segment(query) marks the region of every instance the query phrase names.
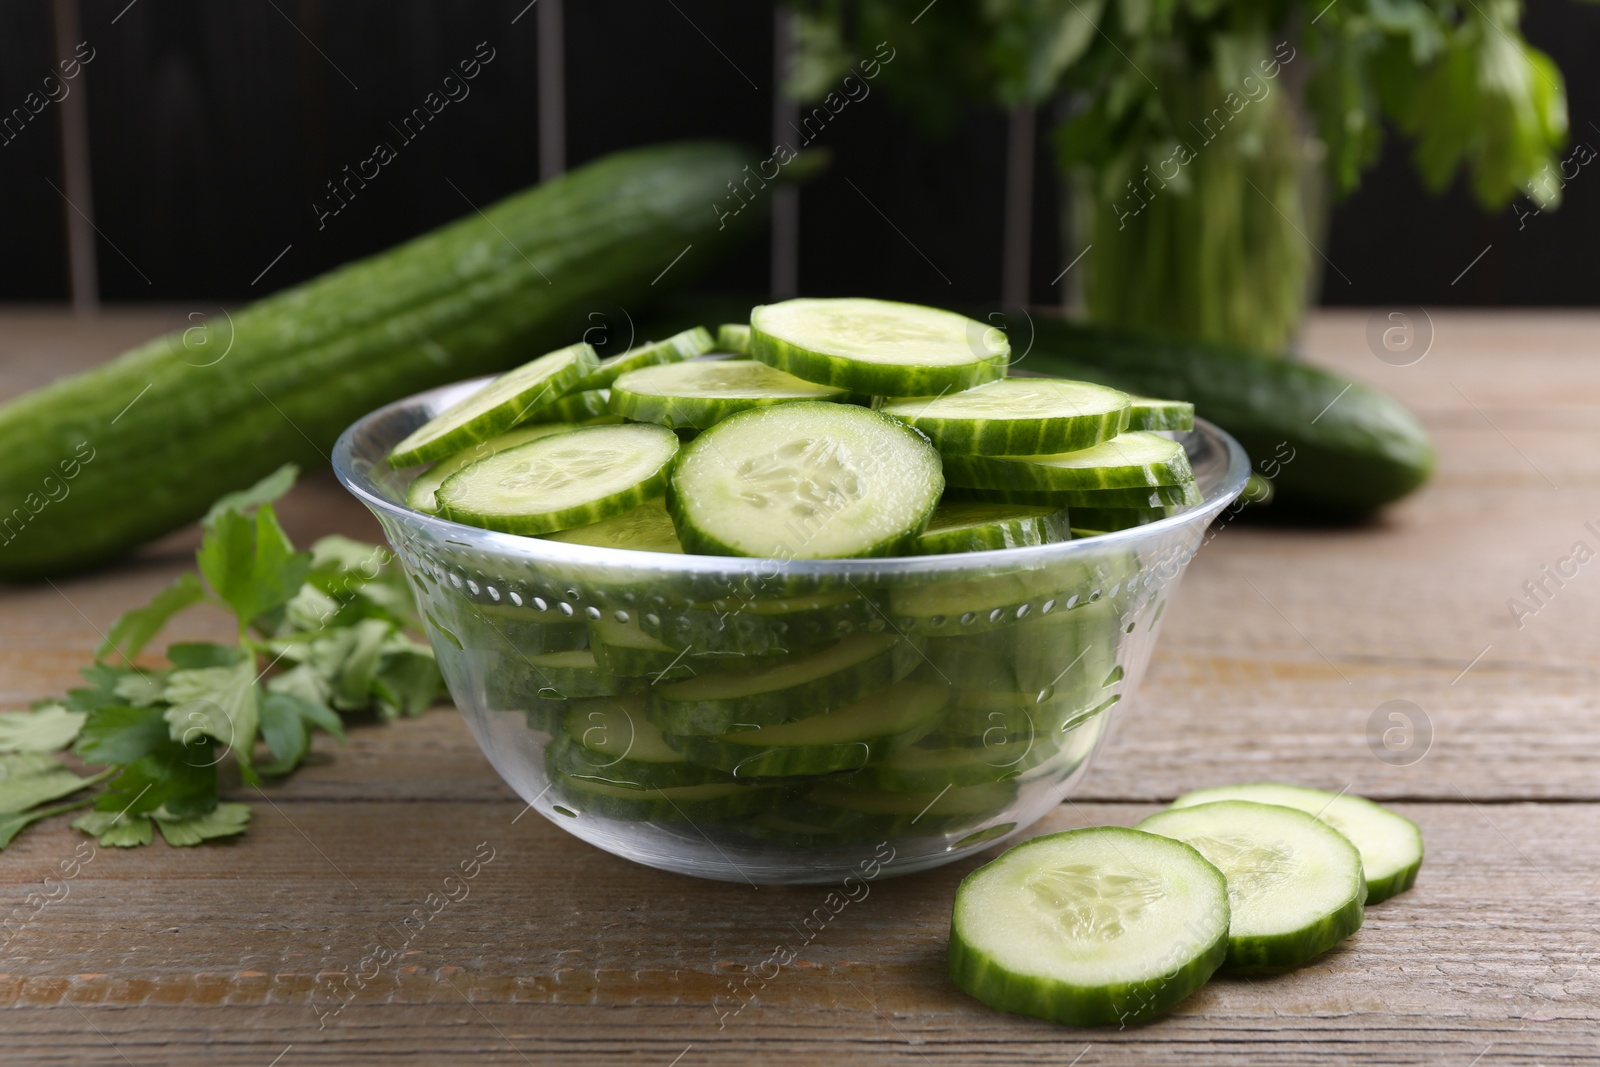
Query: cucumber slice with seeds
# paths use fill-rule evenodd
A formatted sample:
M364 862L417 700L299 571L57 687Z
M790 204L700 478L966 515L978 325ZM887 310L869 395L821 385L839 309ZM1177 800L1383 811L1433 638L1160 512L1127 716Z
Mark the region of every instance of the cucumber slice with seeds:
M1413 886L1422 862L1424 850L1421 830L1414 822L1365 798L1284 784L1256 783L1203 789L1184 794L1173 801L1172 808L1183 808L1221 800L1240 800L1291 807L1309 813L1342 833L1360 852L1367 889L1366 905L1373 905Z
M622 513L590 524L543 535L546 539L570 543L631 550L671 553L683 553L674 526L662 500L654 500Z
M1055 454L1088 448L1118 436L1128 427L1130 398L1121 391L1090 383L1044 378L1001 379L969 390L937 396L893 399L878 409L908 423L928 436L942 452L995 456L1025 456Z
M643 696L572 701L575 706L564 717L561 732L552 744L548 761L552 769L568 776L603 783L641 788L670 787L731 782L731 776L687 762L680 753L671 748L646 716Z
M608 388L623 374L653 366L692 359L713 349L713 338L703 327L694 327L661 341L647 343L614 357L602 361L573 387L575 391L588 391Z
M1137 828L1189 843L1225 874L1231 913L1226 966L1232 971L1273 972L1297 968L1318 956L1361 927L1366 893L1360 855L1352 844L1329 825L1296 808L1227 799L1161 812L1142 821Z
M512 447L555 434L569 432L577 427L564 423L551 423L522 426L477 444L440 460L417 476L408 487L406 501L408 506L421 511L432 512L436 510L435 492L449 476L476 461Z
M751 354L757 359L802 378L871 395L901 397L931 396L966 389L1004 377L1010 350L1003 331L954 313L920 306L867 299L798 299L754 308L751 314Z
M776 725L816 714L886 687L909 674L921 657L915 646L893 634L878 633L845 639L818 652L792 657L778 665L752 670L702 675L689 680L659 684L651 689L650 715L665 733L683 735L715 735Z
M653 367L630 373L616 380L611 393L611 410L632 420L659 424L677 429L705 429L742 410L804 400L841 402L847 397L845 391L808 382L763 363L747 360L708 360Z
M436 493L440 513L447 518L493 530L524 534L540 534L593 523L626 512L664 493L670 463L678 448L677 438L666 428L637 424L584 427L512 448L471 464L445 480Z
M917 539L915 550L919 554L939 554L989 550L1052 543L1070 538L1067 512L1059 508L980 501L951 500L947 492Z
M911 549L938 501L944 483L938 454L919 433L890 417L851 405L799 402L743 412L717 424L685 446L673 468L667 502L685 549L701 553L786 558L836 558L896 555Z
M750 354L751 342L751 327L747 324L724 324L718 327L716 338L716 350L732 354L746 356Z
M874 760L912 743L934 727L951 694L945 688L904 681L818 715L783 724L715 736L668 736L665 742L694 763L726 771L737 777L815 775L862 768Z
M1230 915L1227 887L1221 873L1190 846L1149 833L1117 827L1099 827L1046 835L1015 846L966 877L958 888L952 916L948 960L949 975L958 986L991 1007L1077 1026L1095 1026L1132 1023L1164 1012L1204 985L1226 955Z
M946 477L951 485L970 488L994 488L1053 491L1181 486L1195 481L1184 447L1178 442L1151 432L1129 432L1090 448L1053 455L995 457L950 455L945 458Z
M394 446L387 461L397 469L449 456L479 441L485 441L524 421L536 421L540 407L571 391L584 376L599 366L598 357L591 346L579 343L542 356L491 381L481 389L437 415Z
M1131 396L1130 402L1128 429L1150 431L1190 431L1194 429L1194 405L1186 401L1167 400L1136 396Z

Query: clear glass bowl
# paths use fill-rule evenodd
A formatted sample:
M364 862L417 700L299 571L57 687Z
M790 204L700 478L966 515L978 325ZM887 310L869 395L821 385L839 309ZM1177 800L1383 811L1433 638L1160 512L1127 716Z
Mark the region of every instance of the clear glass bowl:
M1168 600L1211 520L1242 491L1250 463L1235 440L1204 421L1182 435L1205 501L1187 512L1126 531L1051 545L955 555L863 560L785 561L621 551L485 531L414 511L402 503L412 472L393 472L383 460L393 443L483 382L442 387L381 408L352 425L336 443L333 464L342 483L376 514L408 575L450 692L496 771L546 819L598 847L640 863L700 877L756 883L803 883L908 873L950 862L1020 831L1061 801L1077 783L1141 680Z

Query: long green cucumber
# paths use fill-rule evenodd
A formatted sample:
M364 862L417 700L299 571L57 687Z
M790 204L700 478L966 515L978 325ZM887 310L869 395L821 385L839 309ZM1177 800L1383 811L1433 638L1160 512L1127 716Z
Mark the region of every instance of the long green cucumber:
M1205 342L1076 325L1038 318L1034 344L1021 368L1055 376L1088 379L1137 393L1192 401L1199 416L1212 420L1239 440L1258 465L1269 460L1276 471L1271 476L1280 503L1306 511L1333 514L1365 514L1408 494L1427 480L1436 460L1432 443L1418 419L1396 399L1377 389L1307 364Z
M597 297L620 304L655 292L650 283L690 245L694 249L663 282L685 281L760 214L752 211L722 230L708 204L718 202L748 157L732 145L695 141L617 153L378 255L358 261L188 331L155 339L90 372L58 381L0 407L0 578L13 579L71 571L101 562L199 517L215 497L253 482L286 461L320 464L343 427L378 405L430 386L507 368L562 342L571 312Z

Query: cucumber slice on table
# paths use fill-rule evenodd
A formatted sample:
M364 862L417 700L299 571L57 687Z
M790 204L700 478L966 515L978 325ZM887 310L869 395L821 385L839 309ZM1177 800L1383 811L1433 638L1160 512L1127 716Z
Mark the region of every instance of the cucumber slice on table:
M1117 827L1098 827L1047 835L1019 844L965 878L957 891L950 932L948 969L955 984L991 1007L1082 1027L1135 1022L1166 1011L1203 985L1223 961L1227 948L1230 912L1227 886L1221 873L1190 846L1154 834Z
M599 783L642 788L661 788L731 782L731 776L690 763L666 743L658 729L647 720L643 696L572 700L573 707L564 715L561 730L550 747L549 763L552 770L573 778L591 779Z
M392 467L401 468L439 459L504 432L521 422L536 420L541 407L570 392L584 376L599 366L599 359L591 345L579 344L548 353L491 381L481 389L437 415L394 446L387 459Z
M915 551L919 554L959 553L1052 543L1070 538L1067 513L1059 508L980 501L951 501L948 492L931 516L916 542Z
M903 680L897 684L818 715L783 724L713 736L668 736L665 742L694 763L726 771L737 777L812 775L859 769L873 760L912 743L932 729L950 697L948 688Z
M854 405L798 402L742 412L714 426L685 446L673 468L667 504L686 550L711 554L792 558L835 558L892 555L911 550L945 487L938 454L918 432L891 418Z
M1225 800L1166 810L1141 821L1137 828L1189 843L1221 871L1227 879L1231 915L1226 966L1233 971L1270 972L1295 968L1315 958L1361 927L1366 893L1360 854L1346 838L1318 818L1294 808L1236 800Z
M816 714L884 688L909 674L921 657L914 645L894 634L875 633L848 638L817 652L792 657L775 666L707 675L652 686L650 708L651 719L669 735L716 735L777 725Z
M707 429L733 414L746 409L804 400L840 402L847 396L844 390L810 383L760 362L748 360L711 360L665 365L632 372L616 380L611 393L611 410L630 419L682 429Z
M722 324L717 329L715 350L737 355L750 355L751 331L749 324Z
M545 539L601 547L670 553L683 553L674 526L662 500L652 500L637 507L594 523L542 535Z
M712 350L715 345L711 336L703 327L694 327L661 341L650 342L608 359L602 361L573 387L573 392L607 389L623 374L648 367L691 359Z
M1189 431L1194 429L1194 405L1186 401L1166 400L1132 395L1127 429L1151 431Z
M1367 887L1366 905L1375 904L1413 886L1424 857L1422 832L1415 822L1365 798L1284 784L1256 783L1203 789L1183 794L1172 803L1175 809L1222 800L1240 800L1291 807L1309 813L1329 825L1346 837L1359 851Z
M445 480L436 493L440 513L447 518L493 530L525 534L540 534L593 523L623 513L663 494L668 466L678 448L677 437L665 428L645 424L586 426L565 434L547 437L498 453L470 465Z
M994 456L1027 456L1063 453L1088 448L1118 436L1128 427L1129 396L1117 390L1091 383L1041 378L1002 379L968 390L936 396L893 399L878 409L908 423L928 436L942 452Z
M1090 448L1053 455L997 457L953 455L945 456L946 478L953 487L1057 491L1066 490L1098 490L1163 486L1181 486L1194 481L1194 475L1182 444L1152 432L1129 432Z
M876 396L919 397L966 389L1004 377L1011 350L1003 331L954 313L920 306L869 299L796 299L754 308L751 314L751 353L755 358L805 379Z
M548 436L571 431L578 427L565 423L545 423L522 426L471 446L441 460L419 474L408 487L406 501L408 506L421 511L433 512L436 508L435 494L440 485L451 475L472 463L509 448Z

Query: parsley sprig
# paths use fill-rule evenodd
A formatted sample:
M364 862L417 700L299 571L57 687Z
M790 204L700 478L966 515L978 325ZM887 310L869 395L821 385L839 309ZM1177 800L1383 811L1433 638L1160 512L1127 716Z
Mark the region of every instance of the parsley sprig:
M187 846L244 832L251 816L249 804L219 799L219 768L230 759L247 786L290 773L304 761L316 730L344 741L344 716L391 718L421 714L442 694L442 682L430 648L408 635L421 631L408 588L383 547L331 535L298 552L279 524L272 504L293 486L298 470L288 464L249 489L221 498L202 520L203 539L196 556L197 572L186 572L141 607L116 618L81 674L87 684L24 711L0 714L0 849L34 821L88 807L71 825L111 847L149 844L158 828L168 845ZM238 624L234 643L172 643L163 666L149 666L140 655L175 615L202 602L227 610ZM65 758L69 754L99 771L80 775Z

